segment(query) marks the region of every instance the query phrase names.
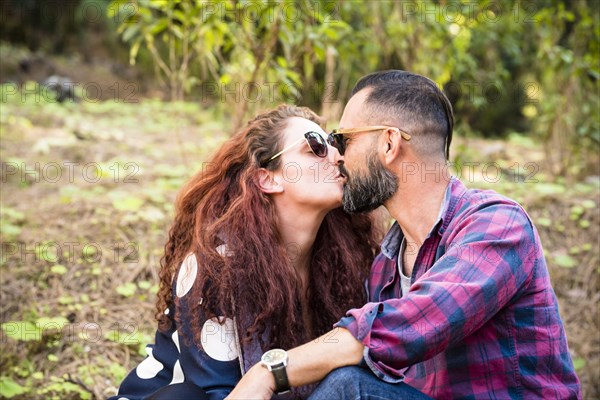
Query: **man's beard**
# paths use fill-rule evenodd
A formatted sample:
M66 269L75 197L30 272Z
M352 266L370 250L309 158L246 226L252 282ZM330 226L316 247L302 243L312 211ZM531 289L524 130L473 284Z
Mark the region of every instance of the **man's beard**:
M344 187L342 200L344 210L349 213L356 213L372 211L380 206L396 192L398 184L397 176L383 166L377 157L376 152L372 152L368 157L367 162L367 176L362 176L359 172L350 177L346 168L342 165L339 167L342 174L346 175L346 183Z

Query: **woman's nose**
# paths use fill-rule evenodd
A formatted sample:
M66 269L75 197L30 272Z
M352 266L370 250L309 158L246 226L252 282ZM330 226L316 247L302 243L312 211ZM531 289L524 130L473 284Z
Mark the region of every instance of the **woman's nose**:
M328 144L328 155L329 161L337 165L339 161L343 161L343 157L336 148Z

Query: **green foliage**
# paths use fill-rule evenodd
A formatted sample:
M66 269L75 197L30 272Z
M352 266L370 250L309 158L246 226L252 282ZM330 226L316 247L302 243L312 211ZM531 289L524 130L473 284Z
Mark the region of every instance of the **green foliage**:
M593 164L598 154L598 39L600 35L596 4L589 1L418 1L217 1L83 0L78 7L100 4L109 13L110 34L129 45L129 57L143 70L153 67L171 99L187 98L201 101L167 102L147 98L133 105L116 102L56 103L54 94L32 81L1 85L0 137L2 161L19 167L15 174L4 176L0 223L3 244L26 245L28 256L3 254L0 273L7 283L5 319L1 326L6 346L1 353L0 398L66 399L91 398L86 386L111 396L127 371L143 358L145 344L152 342L156 274L177 191L234 129L258 108L285 101L313 107L335 123L352 86L360 76L375 70L393 68L411 70L431 77L447 92L455 108L457 132L453 154L459 173L469 186L490 188L524 203L540 233L557 296L563 307L575 366L593 396L598 347L580 332L598 330L585 316L595 311L598 275L598 182L578 178L599 173ZM20 178L22 164L64 160L97 161L99 181L91 185L76 175L75 182L53 184ZM489 161L515 174L496 182L486 182L479 166L470 180L466 163ZM18 69L18 61L35 55L31 51L2 42L0 47L9 76ZM59 252L47 244L98 241L103 249L90 246ZM478 136L504 137L499 154L477 151L492 142ZM103 330L68 331L80 322L98 324ZM525 162L547 160L534 175L522 168ZM126 246L113 250L112 242L141 241L138 249ZM122 315L135 312L124 328ZM590 307L576 296L583 290ZM76 38L87 45L85 32ZM134 174L127 162L140 166ZM153 81L147 72L141 79ZM511 166L519 161L520 171Z
M12 321L1 324L1 327L5 335L10 338L21 341L36 341L40 340L41 336L41 331L37 325L31 322L25 321Z
M18 104L11 101L1 104L4 111L16 119L2 118L2 131L8 131L6 146L20 151L2 153L2 158L15 163L51 160L52 153L41 155L29 152L38 135L46 137L60 130L63 134L84 121L96 131L121 130L126 140L93 135L94 139L80 140L60 149L66 159L75 159L80 152L105 155L97 164L110 174L91 185L76 174L73 182L54 185L39 183L21 187L17 179L7 179L1 222L22 228L17 243L26 243L30 257L5 256L1 272L8 285L23 288L9 293L7 315L1 330L7 344L0 357L3 367L3 390L10 394L19 385L25 392L13 398L50 399L78 399L93 395L84 386L106 396L113 395L119 382L144 356L144 346L152 341L156 324L152 317L157 289L156 271L163 248L176 194L184 182L196 172L226 137L226 120L215 108L203 109L198 104L146 100L134 105L108 103L78 104L64 110L51 103L35 107L33 103ZM542 171L526 181L506 178L494 183L481 181L483 162L470 178L465 167L460 171L468 186L490 188L522 201L540 232L559 302L570 301L568 291L581 282L580 276L591 276L590 282L597 281L597 247L593 243L597 230L597 184L584 182L569 187L563 179L550 184ZM527 137L511 135L496 163L507 169L526 156L542 154L541 146ZM482 160L482 150L491 145L489 140L457 138L456 146L461 165ZM587 360L595 358L585 351L588 342L569 336L574 354ZM137 184L124 183L128 171L122 167L127 162L135 162L139 167ZM81 242L79 247L52 252L49 243ZM178 127L184 132L183 154L177 142L172 140L172 131ZM123 244L116 252L111 245L115 241L137 241L141 242L137 250ZM565 321L571 321L584 312L575 307L567 310ZM115 182L111 166L119 162L119 180ZM31 128L17 124L16 117L33 122ZM15 129L23 133L23 139L9 135ZM99 243L100 247L84 245L85 241ZM584 220L591 225L584 230L580 227ZM182 154L189 156L189 164L184 164ZM590 368L582 368L580 374L589 374ZM51 220L42 218L51 213L56 216ZM547 245L547 239L557 238L555 243Z
M589 171L600 144L599 85L599 16L589 1L523 2L512 0L502 2L482 1L477 3L464 1L449 4L428 0L412 3L385 1L368 2L356 1L343 2L296 0L241 2L230 0L210 1L182 1L116 0L109 5L110 15L120 21L119 34L129 44L132 62L142 48L148 50L171 92L171 99L181 99L184 92L220 100L233 115L233 130L238 128L247 114L261 104L284 101L300 103L320 109L328 117L339 117L339 101L345 100L353 83L361 76L375 70L395 68L414 71L431 78L444 88L453 102L459 130L491 136L532 130L531 136L544 141L549 164L555 176L576 176Z
M23 213L14 209L6 207L0 207L0 231L4 239L5 238L10 238L15 237L19 235L21 231L21 226L25 219L25 217Z
M136 291L137 287L134 283L129 282L123 285L118 286L116 289L117 293L118 293L124 297L130 297L134 295Z
M570 256L566 254L561 254L563 255L558 255L554 257L554 262L561 267L566 268L572 268L576 266L577 264L575 260Z
M43 395L47 398L58 399L64 398L70 395L76 395L78 399L87 400L92 399L92 394L84 389L80 386L63 378L53 376L49 378L51 383L46 385L37 391L37 395Z
M536 16L536 25L528 37L537 44L536 53L530 56L533 76L540 88L533 116L538 116L533 121L533 128L546 146L547 162L556 176L576 176L589 167L590 157L596 156L600 142L600 99L598 95L600 75L599 50L600 26L596 2L593 7L585 1L574 2L558 2L552 6L540 8Z
M3 376L0 379L0 395L4 398L11 398L22 394L27 393L27 389L15 382L11 379L7 377Z
M574 367L576 371L580 371L581 370L585 367L586 363L585 359L579 357L575 359L574 358L573 363Z

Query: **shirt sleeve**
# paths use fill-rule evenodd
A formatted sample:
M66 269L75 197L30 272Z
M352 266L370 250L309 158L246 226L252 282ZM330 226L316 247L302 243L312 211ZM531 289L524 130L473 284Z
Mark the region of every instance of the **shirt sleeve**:
M366 363L379 378L389 382L396 382L403 379L402 370L406 367L428 359L443 351L450 345L463 340L487 322L512 299L524 291L531 279L538 255L536 236L529 218L519 205L508 203L483 205L463 217L450 234L445 254L413 284L407 295L381 302L369 303L359 309L350 310L335 326L347 328L365 347L364 358Z
M120 385L118 395L109 398L109 400L140 400L150 395L159 389L168 385L174 380L174 369L179 360L179 353L176 345L172 338L176 328L173 328L168 331L162 332L157 330L155 337L155 343L146 346L146 351L147 357L131 371Z
M195 345L190 335L189 326L179 328L172 318L172 328L166 332L156 331L155 344L146 346L147 357L133 370L129 374L121 384L117 395L108 400L139 400L147 398L157 391L170 385L186 382L204 390L210 400L222 399L230 393L241 378L241 374L235 326L231 319L218 320L214 319L206 320L202 326L201 339L201 346ZM181 305L185 305L185 297L190 291L195 281L198 270L195 256L189 255L182 263L173 286L173 292L180 300ZM168 314L172 317L175 313L175 306L172 306ZM189 336L187 341L181 337L185 334ZM190 392L190 397L194 397Z

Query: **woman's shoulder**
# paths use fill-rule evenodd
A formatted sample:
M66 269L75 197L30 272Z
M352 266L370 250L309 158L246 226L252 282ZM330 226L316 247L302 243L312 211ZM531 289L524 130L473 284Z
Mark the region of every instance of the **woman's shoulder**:
M174 295L181 298L187 295L194 285L197 279L199 271L198 258L192 251L185 256L177 270L176 274L174 275L173 288ZM229 257L233 255L226 244L222 244L215 248L218 254L224 257Z
M202 321L201 330L202 346L198 350L202 351L213 360L226 362L234 360L238 357L240 352L237 334L237 328L233 319L222 316L217 317L207 318L201 313L195 316ZM173 292L175 297L184 300L184 303L177 303L181 306L185 306L187 298L194 285L198 280L198 276L201 272L201 268L198 258L195 254L190 252L183 260L180 265L176 274L173 284ZM216 248L217 252L224 256L228 256L229 251L226 245L221 245ZM177 326L179 330L185 329L190 327ZM198 301L201 305L204 299L200 297Z

